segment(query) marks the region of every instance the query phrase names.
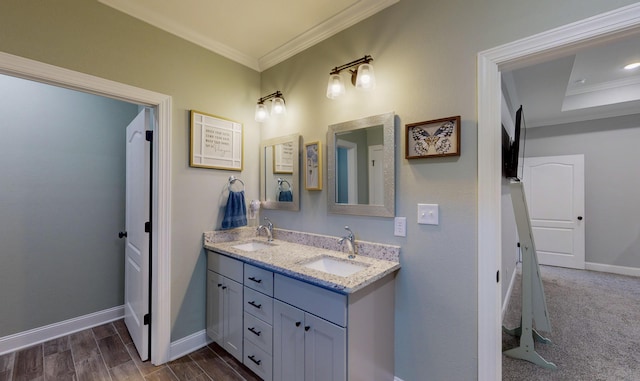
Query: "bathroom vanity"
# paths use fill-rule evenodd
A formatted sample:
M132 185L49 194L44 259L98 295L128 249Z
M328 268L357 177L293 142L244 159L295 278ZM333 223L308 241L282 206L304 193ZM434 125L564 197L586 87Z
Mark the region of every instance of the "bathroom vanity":
M277 380L392 381L394 377L394 277L400 266L398 262L361 255L352 260L336 246L334 250L325 248L335 244L338 238L314 235L306 240L322 247L296 243L293 232L277 231L276 236L292 240L288 241L277 239L270 243L263 238L255 239L255 230L247 229L244 236L215 237L217 232L205 233L205 248L207 252L207 335L266 381ZM383 253L377 256L396 258L400 248L387 245L375 249L376 244L358 243L362 246L373 245L372 253Z

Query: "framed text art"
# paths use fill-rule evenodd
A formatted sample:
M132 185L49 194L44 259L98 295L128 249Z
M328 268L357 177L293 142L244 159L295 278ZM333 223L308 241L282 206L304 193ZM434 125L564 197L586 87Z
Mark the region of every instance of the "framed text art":
M195 167L241 171L243 168L243 125L240 123L197 111L191 109L190 118L191 123L190 134L190 159L189 166Z
M426 158L448 156L460 156L460 116L454 116L452 117L439 119L411 124L407 124L405 134L406 141L405 150L405 159Z
M305 158L304 164L305 182L305 190L322 190L322 145L320 141L306 143L304 152Z
M274 146L273 167L273 173L278 174L293 174L293 165L294 155L293 142L286 142Z

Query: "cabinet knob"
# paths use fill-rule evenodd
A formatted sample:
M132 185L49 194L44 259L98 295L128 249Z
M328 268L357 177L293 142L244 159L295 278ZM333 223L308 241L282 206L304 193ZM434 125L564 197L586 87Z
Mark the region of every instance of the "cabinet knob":
M224 290L227 289L227 286L222 286L223 291Z
M217 287L221 287L222 285L220 282L218 285L217 283Z
M582 216L578 216L577 219L581 221L583 218Z
M299 327L301 324L301 322L296 322L295 325L297 327Z
M309 331L310 327L311 326L305 326L304 330L305 328L305 331Z
M119 232L118 235L119 238L127 237L127 233L126 231L124 232Z

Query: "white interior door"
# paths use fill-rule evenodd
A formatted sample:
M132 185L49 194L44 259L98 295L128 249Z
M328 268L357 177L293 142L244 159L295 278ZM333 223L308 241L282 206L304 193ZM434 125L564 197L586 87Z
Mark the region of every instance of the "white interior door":
M584 155L566 155L564 156L538 157L525 158L523 180L535 243L540 264L581 269L585 269L585 230L584 209Z
M126 228L127 232L125 250L125 323L142 361L149 359L149 332L150 324L145 324L145 315L149 315L149 233L145 232L145 224L150 220L150 143L146 139L146 128L149 122L149 110L145 109L139 113L126 129Z
M369 172L369 204L374 205L384 205L384 185L383 170L384 166L383 159L383 145L375 145L373 146L369 146L369 158L368 162Z

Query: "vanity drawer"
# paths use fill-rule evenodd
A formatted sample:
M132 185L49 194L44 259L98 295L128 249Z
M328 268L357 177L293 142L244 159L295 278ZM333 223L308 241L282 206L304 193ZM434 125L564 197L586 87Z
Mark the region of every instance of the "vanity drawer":
M244 342L244 354L243 363L265 381L272 381L272 368L273 362L272 357L250 341L245 339Z
M274 298L297 307L342 327L346 327L347 321L347 296L301 281L278 274L274 275Z
M244 286L244 311L245 311L271 325L273 321L273 298Z
M244 285L268 295L273 297L273 272L244 263Z
M208 269L216 272L224 276L240 283L243 283L243 262L211 251L207 251L208 255L207 266Z
M244 339L250 341L268 354L272 354L273 331L271 325L261 320L246 312L244 314Z

